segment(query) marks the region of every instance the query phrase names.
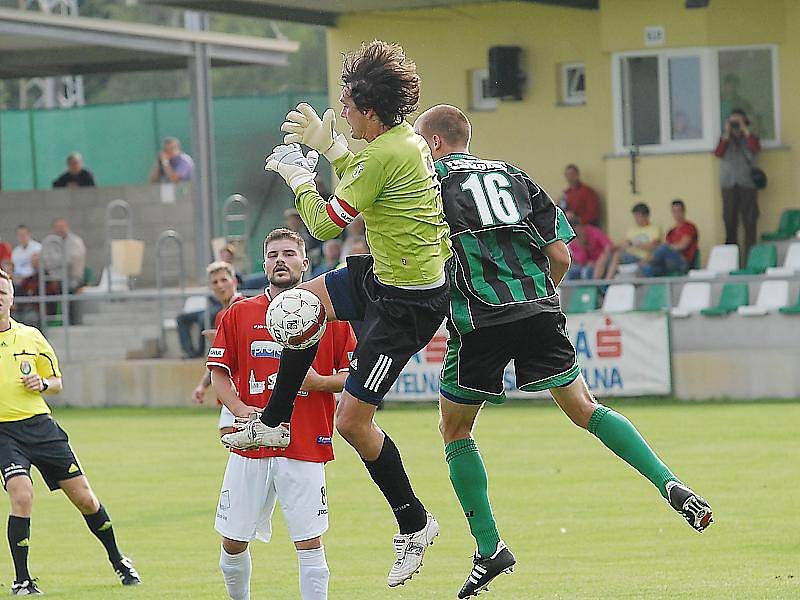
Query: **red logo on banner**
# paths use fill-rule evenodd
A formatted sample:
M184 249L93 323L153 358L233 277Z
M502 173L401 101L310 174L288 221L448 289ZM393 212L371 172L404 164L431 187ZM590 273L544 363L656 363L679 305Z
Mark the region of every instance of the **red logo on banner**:
M424 353L426 363L443 363L446 353L446 344L448 339L446 335L438 335L433 337L429 343L425 348Z
M611 318L605 318L605 328L598 330L596 336L597 356L603 358L619 358L622 354L622 338L620 329L616 327L612 327L613 324Z

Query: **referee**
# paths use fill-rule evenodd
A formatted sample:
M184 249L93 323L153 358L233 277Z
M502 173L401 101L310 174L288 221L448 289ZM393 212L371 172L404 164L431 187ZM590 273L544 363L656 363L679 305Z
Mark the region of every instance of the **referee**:
M15 570L15 578L10 594L19 596L43 594L28 572L28 557L33 489L30 474L31 465L36 466L51 491L61 489L82 514L90 530L103 544L114 569L123 585L138 585L141 580L130 559L123 556L117 546L110 517L93 492L69 443L67 434L50 415L50 410L42 395L59 393L63 387L56 354L39 330L16 322L10 316L14 293L11 277L0 269L0 476L10 499L11 506L8 522L8 539Z

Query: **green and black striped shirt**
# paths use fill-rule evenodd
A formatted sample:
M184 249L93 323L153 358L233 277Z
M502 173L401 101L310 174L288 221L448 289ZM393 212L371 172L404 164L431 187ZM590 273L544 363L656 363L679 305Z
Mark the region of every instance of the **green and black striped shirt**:
M450 325L463 335L477 328L512 322L542 312L560 312L559 298L550 275L549 262L541 248L558 240L568 243L576 236L563 213L553 202L547 193L520 169L501 161L484 160L467 154L450 154L435 163L437 175L441 183L445 216L448 223L455 257L449 270L451 289L451 306Z

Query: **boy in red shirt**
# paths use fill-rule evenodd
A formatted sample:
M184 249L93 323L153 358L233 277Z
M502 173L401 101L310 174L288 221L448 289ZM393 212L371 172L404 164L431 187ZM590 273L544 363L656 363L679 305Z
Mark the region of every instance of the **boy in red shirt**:
M271 536L271 518L276 502L280 501L287 527L298 553L302 600L327 600L328 572L321 536L329 527L324 464L333 459L332 441L335 393L342 390L356 340L347 322L329 323L319 345L319 350L297 397L291 421L291 444L286 448L263 447L247 450L232 449L225 473L214 527L223 536L220 564L229 596L235 600L249 600L251 563L248 545L255 537L267 543ZM281 346L271 339L265 324L266 311L271 299L281 292L296 286L309 266L303 238L288 229L275 229L265 239L265 271L270 283L264 294L233 303L223 317L207 361L215 391L227 410L220 422L221 429L234 425L234 416L241 421L260 416L258 412L268 404L280 362Z
M685 274L694 263L698 247L698 231L695 225L686 219L686 209L685 204L680 198L672 201L671 211L676 224L666 235L666 243L657 246L649 258L641 263L639 269L642 275L646 277L660 276L675 272Z

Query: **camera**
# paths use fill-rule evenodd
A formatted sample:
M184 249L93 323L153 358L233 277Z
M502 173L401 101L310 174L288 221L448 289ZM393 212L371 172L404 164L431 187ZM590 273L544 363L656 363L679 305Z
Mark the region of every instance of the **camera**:
M737 120L733 120L730 122L730 126L732 130L739 130L741 125L739 121Z

